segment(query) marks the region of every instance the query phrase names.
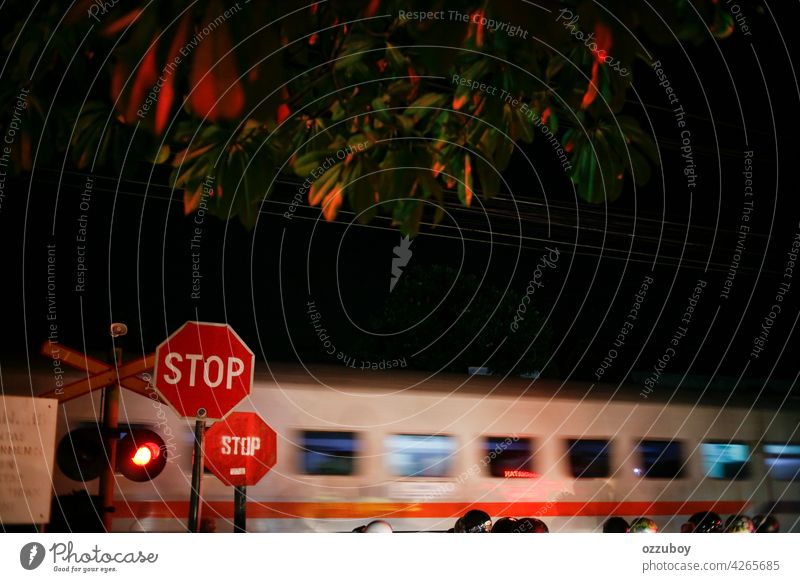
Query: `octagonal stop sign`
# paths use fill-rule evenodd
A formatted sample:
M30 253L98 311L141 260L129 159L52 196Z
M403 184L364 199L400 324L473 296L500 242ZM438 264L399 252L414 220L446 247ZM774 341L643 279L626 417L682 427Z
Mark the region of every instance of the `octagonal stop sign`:
M200 417L199 411L204 410L208 419L221 419L249 394L253 383L254 369L254 354L228 324L209 323L189 321L159 345L156 351L155 375L155 386L161 396L181 417Z
M207 431L205 444L206 466L212 473L224 483L231 486L253 486L276 464L276 434L257 414L240 412L231 414L223 420L216 423Z

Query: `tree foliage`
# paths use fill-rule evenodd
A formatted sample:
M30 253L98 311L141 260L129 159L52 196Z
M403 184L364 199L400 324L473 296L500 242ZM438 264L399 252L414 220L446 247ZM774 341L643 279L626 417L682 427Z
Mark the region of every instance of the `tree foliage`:
M720 37L732 33L732 20L722 4L711 0L671 0L658 3L656 14L648 4L613 0L602 9L589 0L554 2L411 0L330 0L305 7L288 0L228 4L215 0L110 3L101 14L96 1L80 0L74 3L47 3L26 20L27 4L14 3L19 18L3 39L4 49L15 54L3 81L2 98L8 103L21 86L32 90L21 123L24 132L13 157L15 171L31 170L35 152L38 164L47 164L63 151L78 168L136 172L141 159L171 168L171 187L183 190L186 213L195 210L210 179L208 207L222 218L237 216L247 225L254 225L261 200L275 192L275 180L282 174L308 183L308 203L319 207L330 221L345 204L367 222L379 212L388 213L405 233L415 234L427 199L439 204L452 192L467 206L478 191L487 198L497 194L515 149L551 133L571 160L569 176L583 199L597 203L616 200L626 179L646 180L655 157L653 140L623 111L632 76L634 61L642 58L635 34L658 43L675 43L674 30L681 42L701 42L709 28ZM453 75L500 89L520 101L516 106L495 94L453 83ZM398 16L403 12L444 10L444 20L411 20ZM519 26L526 38L491 29L482 19ZM323 173L317 172L329 157L336 162ZM466 21L450 17L450 10L466 16Z

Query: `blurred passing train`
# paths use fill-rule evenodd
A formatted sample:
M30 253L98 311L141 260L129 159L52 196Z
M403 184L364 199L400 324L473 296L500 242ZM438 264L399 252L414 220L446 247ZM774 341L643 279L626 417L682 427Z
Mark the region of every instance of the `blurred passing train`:
M637 388L537 380L398 371L372 372L345 367L273 365L258 368L252 395L235 410L257 412L278 434L277 464L260 483L247 489L248 531L347 531L372 519L386 519L398 530L446 531L468 508L479 507L494 516L535 516L544 520L552 532L598 532L609 515L652 517L663 531L676 532L691 513L712 509L721 514L774 512L785 531L800 531L800 444L797 401L740 407L724 394L698 402L696 396L680 399L666 386L643 399ZM139 444L150 438L149 450L120 444L114 522L114 531L185 531L191 478L193 421L179 418L160 402L123 390L120 405L121 434L140 434ZM66 402L59 420L55 492L62 496L78 490L97 492L93 457L79 436L96 428L102 398L97 393ZM203 478L203 517L216 519L217 531L231 531L233 490L208 473ZM152 475L137 473L136 467L150 467Z

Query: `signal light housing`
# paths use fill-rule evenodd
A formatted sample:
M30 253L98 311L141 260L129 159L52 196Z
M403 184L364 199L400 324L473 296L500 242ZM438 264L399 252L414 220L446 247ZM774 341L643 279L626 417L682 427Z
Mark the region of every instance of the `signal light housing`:
M116 459L116 471L132 481L143 482L155 478L163 471L167 461L167 451L164 441L159 434L149 429L134 427L122 427L113 433L118 440ZM63 474L74 481L88 482L98 478L107 465L106 445L103 439L103 428L97 425L75 428L62 438L58 446L56 456L57 465Z
M136 482L144 482L155 478L163 471L167 461L167 451L164 441L156 432L146 429L136 428L122 433L117 448L117 471L129 479Z
M63 474L72 480L86 482L96 479L107 465L104 443L102 437L101 428L95 425L90 427L83 427L75 429L64 436L59 443L56 454L56 463Z

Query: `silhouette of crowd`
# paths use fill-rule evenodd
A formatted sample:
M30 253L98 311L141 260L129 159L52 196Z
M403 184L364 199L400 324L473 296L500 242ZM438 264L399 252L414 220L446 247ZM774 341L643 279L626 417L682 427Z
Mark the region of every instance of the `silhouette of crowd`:
M681 533L778 533L781 525L773 515L757 515L753 519L743 514L731 515L724 523L720 515L711 511L704 511L693 514L680 528ZM471 509L458 519L448 533L549 533L548 526L540 519L532 517L502 517L493 522L489 514L479 509ZM602 529L603 533L658 533L658 527L655 521L647 517L639 517L629 522L620 516L612 516L605 521ZM354 529L353 533L392 533L394 528L387 522L380 519Z

